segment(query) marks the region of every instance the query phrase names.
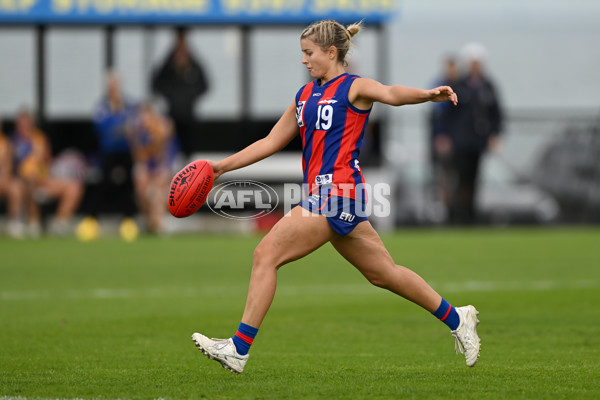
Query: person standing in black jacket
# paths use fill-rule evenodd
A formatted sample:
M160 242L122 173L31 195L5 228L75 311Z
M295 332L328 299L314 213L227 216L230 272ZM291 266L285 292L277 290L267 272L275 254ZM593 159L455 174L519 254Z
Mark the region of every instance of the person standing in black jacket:
M452 143L449 128L449 123L448 114L454 106L446 102L432 103L429 118L429 144L431 167L431 180L432 198L435 202L443 207L443 215L442 220L446 222L452 205L454 176ZM433 87L442 86L456 87L460 78L460 73L457 60L454 56L449 56L444 61L442 75L434 81Z
M196 136L198 132L197 122L194 116L194 107L196 102L208 89L208 83L203 69L199 62L194 58L189 49L186 40L186 31L180 27L177 31L177 38L175 47L165 60L164 64L155 71L152 81L152 88L154 92L163 96L168 106L168 113L175 126L175 130L180 142L182 152L188 156L197 149L196 142Z
M488 149L493 151L497 146L499 136L502 130L502 110L495 86L484 70L483 63L486 53L484 48L477 44L471 44L466 46L463 52L468 70L466 74L459 82L455 90L460 101L457 107L448 108L446 116L452 143L453 163L457 178L456 190L454 196L450 215L452 223L463 224L472 224L477 221L477 217L475 201L477 193L479 173L482 157Z

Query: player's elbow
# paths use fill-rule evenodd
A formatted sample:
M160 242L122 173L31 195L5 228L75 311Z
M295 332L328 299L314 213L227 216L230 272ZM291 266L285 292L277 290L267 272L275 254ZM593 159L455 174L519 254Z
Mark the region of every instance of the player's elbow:
M406 102L398 99L394 99L388 103L389 105L397 107L405 105L410 103L408 103Z
M395 106L395 107L404 105L408 104L406 96L404 96L400 93L398 91L390 90L384 97L382 101L382 102L391 106Z
M265 146L271 154L275 153L283 149L291 140L293 136L286 133L272 131L272 133L267 136L264 140L265 142Z
M280 143L272 137L270 136L265 137L267 138L262 139L262 148L266 156L269 156L281 150L285 145Z

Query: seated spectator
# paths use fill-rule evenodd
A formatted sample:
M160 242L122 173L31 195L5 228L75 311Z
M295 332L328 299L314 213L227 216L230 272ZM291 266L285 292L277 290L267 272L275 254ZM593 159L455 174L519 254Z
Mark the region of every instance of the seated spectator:
M20 181L15 179L13 175L13 158L12 154L13 150L11 141L0 131L0 195L6 199L7 211L8 218L7 231L8 236L15 238L24 238L24 229L21 217L23 198L23 186Z
M56 212L49 225L49 232L54 235L67 235L70 230L70 220L80 204L83 192L83 185L81 181L72 179L57 178L51 175L50 170L52 158L49 144L43 132L36 127L33 116L27 111L21 111L17 117L15 126L16 130L13 137L15 174L24 187L24 199L28 220L28 229L31 236L36 237L41 234L41 214L39 202L45 199L56 199L58 203Z
M130 143L134 161L134 183L138 205L144 216L151 232L159 234L162 230L162 223L166 210L166 204L165 195L173 172L172 168L174 159L177 152L173 132L173 125L168 119L159 113L148 103L140 107L138 116L133 125L130 135Z

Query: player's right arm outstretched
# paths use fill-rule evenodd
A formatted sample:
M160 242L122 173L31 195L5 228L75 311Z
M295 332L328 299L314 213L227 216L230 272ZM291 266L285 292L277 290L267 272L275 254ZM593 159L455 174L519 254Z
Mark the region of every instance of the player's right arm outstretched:
M284 148L295 136L298 132L295 113L297 108L293 102L284 113L266 137L255 142L238 152L218 162L208 161L212 167L214 172L214 178L216 179L221 175L226 172L245 167L266 158Z
M378 102L394 106L399 106L411 104L417 104L430 101L435 102L450 101L457 106L458 98L450 86L442 86L427 90L397 85L390 86L384 85L375 80L366 78L358 78L353 84L349 92L349 97L352 104L361 109L369 109L374 102Z

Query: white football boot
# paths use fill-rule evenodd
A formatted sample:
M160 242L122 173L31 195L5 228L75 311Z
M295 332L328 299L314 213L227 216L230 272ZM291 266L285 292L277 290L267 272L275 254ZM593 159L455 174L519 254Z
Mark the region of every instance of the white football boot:
M474 306L470 305L462 307L457 307L456 310L460 319L459 327L451 332L455 340L455 350L457 354L460 353L465 355L467 366L472 367L476 364L480 355L480 340L477 333L477 328L479 321L477 317L479 313Z
M226 369L237 374L241 374L249 357L249 354L243 355L238 354L232 339L211 339L199 333L193 333L192 339L199 350L209 358L218 361Z

